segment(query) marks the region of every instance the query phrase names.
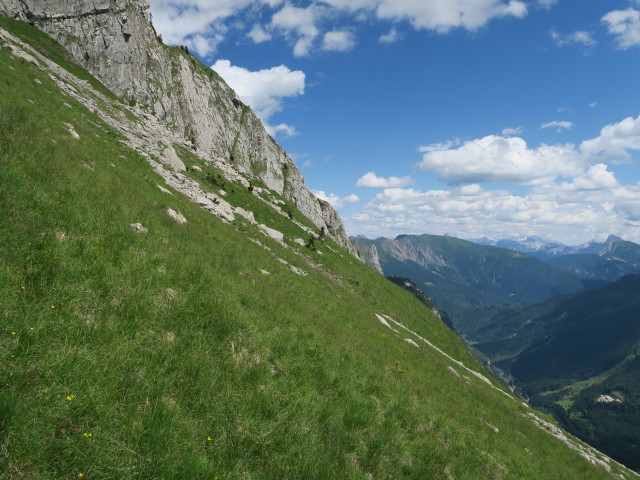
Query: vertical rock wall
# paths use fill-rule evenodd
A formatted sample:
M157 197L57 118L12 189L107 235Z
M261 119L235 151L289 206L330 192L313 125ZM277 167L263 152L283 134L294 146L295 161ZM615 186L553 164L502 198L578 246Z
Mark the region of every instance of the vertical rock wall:
M166 47L158 37L149 19L149 0L130 1L120 0L0 0L0 13L30 22L64 45L78 63L83 66L115 93L131 104L135 103L157 117L174 131L183 135L207 158L229 162L239 171L259 181L289 200L319 228L325 228L339 244L354 253L338 214L329 206L322 203L309 191L299 170L285 152L266 132L262 124L249 108L237 100L235 92L212 70L178 47Z

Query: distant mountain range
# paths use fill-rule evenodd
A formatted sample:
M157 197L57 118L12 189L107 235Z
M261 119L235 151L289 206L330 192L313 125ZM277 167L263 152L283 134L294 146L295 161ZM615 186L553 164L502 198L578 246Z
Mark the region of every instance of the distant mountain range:
M582 279L566 271L548 264L529 254L492 246L482 246L472 242L452 237L431 235L402 235L393 240L382 238L375 240L352 238L352 242L361 248L375 246L381 267L385 275L409 278L435 301L440 308L452 314L455 322L456 314L471 306L499 304L526 304L539 303L566 294L578 292L601 284Z
M533 236L520 239L491 240L486 237L472 241L480 245L490 245L530 254L552 265L572 273L581 278L602 280L611 282L630 274L640 274L640 245L620 238L611 234L604 242L592 241L579 246L569 246L554 242L548 242L539 237Z

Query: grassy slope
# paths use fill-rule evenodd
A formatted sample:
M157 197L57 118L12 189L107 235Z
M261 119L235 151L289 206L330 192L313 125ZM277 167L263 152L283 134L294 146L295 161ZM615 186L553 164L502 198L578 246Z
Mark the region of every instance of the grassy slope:
M427 348L416 350L376 321L374 312L390 314L470 366L475 363L456 337L412 297L346 255L322 247L322 261L341 282L302 263L298 255L262 237L276 255L310 272L308 277L297 276L234 227L225 225L177 193L171 197L156 187L162 181L139 155L123 146L114 131L73 100L62 95L47 73L0 50L0 476L4 479L152 479L479 478L609 478L601 468L594 467L524 419L525 408L473 377L468 381L448 373L449 360ZM171 206L187 216L188 225L176 225L164 213ZM141 221L150 232L138 235L127 225ZM62 122L73 124L81 140L71 139ZM480 418L500 428L496 435Z

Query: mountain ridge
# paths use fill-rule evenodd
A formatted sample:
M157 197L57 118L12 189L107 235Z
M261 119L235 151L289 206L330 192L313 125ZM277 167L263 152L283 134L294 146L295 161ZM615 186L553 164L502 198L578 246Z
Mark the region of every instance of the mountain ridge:
M610 281L615 281L626 275L640 273L640 245L623 239L614 235L609 235L605 241L592 240L578 246L569 246L554 242L548 242L539 237L527 237L523 239L491 240L487 238L479 239L473 242L483 245L492 245L510 249L530 254L552 265L563 269L583 278Z
M298 168L282 148L268 135L259 119L237 99L235 92L211 69L204 66L194 57L176 47L166 47L158 37L149 20L149 1L101 0L86 2L75 0L1 0L0 11L10 17L27 21L49 34L68 49L76 62L88 70L117 95L138 108L142 114L159 119L159 123L186 140L199 155L212 161L229 163L242 174L255 178L290 201L320 229L324 228L342 246L353 253L341 220L333 208L310 192Z
M353 237L352 242L357 245L376 246L380 264L385 275L410 278L444 310L452 315L455 323L455 314L472 305L497 304L535 303L560 295L585 289L584 281L561 269L552 266L528 254L498 247L478 245L472 242L453 237L423 234L419 236L403 235L393 240L386 238L371 240Z

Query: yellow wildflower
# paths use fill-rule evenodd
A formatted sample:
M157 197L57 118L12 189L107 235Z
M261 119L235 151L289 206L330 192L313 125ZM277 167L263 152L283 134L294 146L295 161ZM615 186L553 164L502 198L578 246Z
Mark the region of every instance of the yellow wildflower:
M212 441L213 440L212 437L208 436L207 439L208 441Z
M75 395L70 395L66 397L66 400L70 401L74 399L77 396Z
M82 478L84 477L84 473L78 473L77 476L78 478Z
M83 435L85 438L89 438L92 437L92 433L90 433L86 432L88 433L83 433Z

